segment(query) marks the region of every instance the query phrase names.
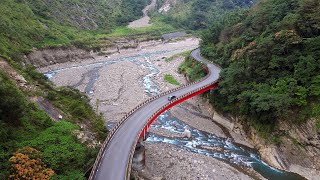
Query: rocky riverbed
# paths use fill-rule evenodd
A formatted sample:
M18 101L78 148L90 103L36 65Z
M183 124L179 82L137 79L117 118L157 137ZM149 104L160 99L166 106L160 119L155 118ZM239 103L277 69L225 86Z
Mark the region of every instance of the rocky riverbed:
M91 105L104 115L106 122L111 123L117 122L128 112L140 103L152 96L159 93L177 87L164 81L164 74L171 74L181 84L187 83L184 76L176 72L179 65L185 59L182 57L177 57L169 62L165 61L166 58L178 53L193 49L198 46L199 40L194 38L188 38L186 39L168 43L155 42L147 43L148 45L135 49L130 49L126 50L106 56L91 55L90 58L79 61L59 63L44 67L38 69L44 73L58 86L72 86L87 94L91 100ZM146 156L147 162L146 169L139 174L147 178L154 177L172 179L179 177L182 179L206 179L262 179L264 178L250 168L236 168L227 163L202 154L199 154L171 145L160 143L147 142L146 147L147 151ZM253 147L240 126L228 119L218 115L211 107L211 106L200 97L195 97L171 109L170 112L173 116L183 121L187 124L202 131L211 133L222 138L227 138L231 142L242 144L248 147ZM156 134L174 138L183 136L183 134L160 128L152 128L150 131ZM171 159L168 154L174 154ZM205 146L201 148L213 148Z
M156 144L147 142L145 144L147 148L146 151L146 169L140 172L139 171L140 176L152 179L156 177L159 179L199 179L203 179L210 180L215 179L219 180L224 179L243 180L252 179L251 177L243 173L231 166L227 164L213 158L207 156L189 152L178 148L172 145L164 144Z

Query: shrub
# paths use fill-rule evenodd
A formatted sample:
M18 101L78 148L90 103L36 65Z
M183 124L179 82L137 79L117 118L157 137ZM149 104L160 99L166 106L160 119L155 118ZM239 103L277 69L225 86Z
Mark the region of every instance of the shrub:
M52 168L53 168L58 175L62 175L66 174L70 171L82 170L86 164L87 156L86 158L87 151L86 147L77 141L76 137L72 134L74 130L78 129L77 126L69 122L62 121L53 125L52 127L48 128L39 134L39 136L31 140L22 143L22 145L28 145L32 147L35 147L43 152L43 161L47 164Z
M46 165L42 162L41 157L41 152L33 148L25 147L21 149L20 149L14 153L14 154L9 160L11 164L12 168L12 172L10 176L9 175L9 179L49 179L54 175L54 171L51 169L46 167Z
M95 132L99 140L103 140L106 136L107 132L107 130L104 125L104 120L102 116L101 115L97 115L96 113L91 106L90 106L88 97L83 94L78 90L72 89L68 87L64 87L57 90L53 90L48 92L47 98L52 101L55 106L62 110L67 114L70 113L70 117L73 122L84 121L87 123L89 123Z
M205 65L195 60L190 56L188 56L185 61L181 64L180 65L178 69L179 73L184 73L189 79L192 82L202 78L203 77L207 74L207 72L205 68Z
M174 85L180 85L180 84L173 76L169 74L165 74L164 76L164 80L168 82L169 83L173 84Z

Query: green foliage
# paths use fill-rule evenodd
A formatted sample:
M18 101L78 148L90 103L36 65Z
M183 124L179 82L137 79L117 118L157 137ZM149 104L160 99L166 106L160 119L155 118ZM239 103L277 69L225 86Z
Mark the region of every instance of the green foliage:
M23 71L23 73L28 81L31 82L41 88L41 92L34 93L41 96L46 96L47 99L52 102L54 106L58 108L67 116L66 120L73 122L80 122L85 123L90 125L89 128L95 132L99 140L104 140L107 134L107 130L105 127L105 123L104 119L102 115L98 115L90 105L88 97L84 94L77 90L73 89L69 87L53 88L51 83L48 81L47 77L35 70L35 67L31 66L27 66ZM37 118L38 124L42 118Z
M84 170L88 168L93 162L98 151L86 148L84 145L77 141L72 132L79 127L69 122L61 122L54 124L45 112L38 109L36 104L30 103L23 92L18 89L9 79L4 73L0 72L0 96L2 101L0 103L1 116L0 121L0 158L1 162L0 167L2 170L0 173L0 179L8 179L10 167L8 160L19 147L28 146L32 146L42 151L45 155L44 162L59 173L52 178L54 179L84 179ZM40 87L50 92L56 92L57 94L51 98L56 98L56 102L67 103L59 108L65 108L65 113L69 115L69 119L74 121L78 120L83 114L85 118L90 118L89 124L91 124L93 129L97 132L98 138L102 139L107 135L102 116L96 115L88 103L88 99L81 94L70 89L66 89L59 91L51 87L50 89L43 88L41 82L47 83L43 77L31 70L26 70L27 77L32 81L39 83ZM74 110L75 104L77 104L82 108Z
M102 47L107 46L109 41L120 36L143 36L143 40L160 36L162 33L174 31L173 27L158 21L153 22L153 26L133 30L125 27L118 27L142 16L141 10L151 1L147 0L69 0L62 1L37 0L1 0L0 5L0 57L7 59L14 68L25 77L29 85L35 87L31 92L23 92L0 70L0 146L0 179L8 179L10 165L8 160L17 149L25 145L31 145L43 152L45 156L44 161L58 173L51 179L84 179L84 171L93 163L97 153L96 149L89 149L77 141L72 132L79 128L73 124L77 122L85 123L96 132L99 140L103 140L107 133L102 115L97 115L90 105L87 97L79 92L68 88L55 89L47 79L47 78L30 66L23 68L17 63L23 55L29 53L34 48L40 48L61 47L73 45L81 48L98 50ZM30 102L29 96L45 96L52 101L54 105L63 111L65 119L71 122L60 122L55 124L44 111L40 110L36 104Z
M84 179L84 171L88 169L88 166L92 165L97 152L95 149L89 149L75 139L72 131L79 128L70 122L60 122L56 124L52 121L44 111L40 110L36 104L30 102L27 97L31 92L24 92L17 88L15 84L1 70L0 72L0 141L0 159L2 163L0 165L1 170L0 175L0 179L8 179L10 168L9 159L16 150L24 146L32 146L42 151L47 156L43 160L58 173L52 179ZM52 101L58 104L57 107L61 108L67 116L66 119L73 122L77 122L86 120L86 124L90 124L89 128L97 133L99 140L105 139L106 134L106 130L102 116L95 114L94 110L90 107L88 98L79 92L68 88L54 89L44 76L31 67L24 69L18 68L26 78L29 84L36 86L37 95L43 95L48 94L48 98L52 99Z
M179 28L186 28L194 30L205 29L209 27L213 23L228 12L237 11L238 9L250 7L253 3L258 0L249 1L251 0L218 0L214 1L210 0L191 0L189 1L183 1L177 2L174 6L169 12L164 15L157 13L154 14L155 17L161 17L162 21L175 26Z
M175 85L180 85L180 84L173 76L169 74L165 74L164 76L164 80L169 83Z
M178 54L176 54L172 56L165 59L166 62L170 62L171 61L175 58L181 56L186 58L186 57L190 55L191 51L184 51L186 52L182 52Z
M0 100L1 98L0 105L0 122L9 123L14 126L20 124L20 118L22 118L26 112L26 108L27 104L26 100L24 96L15 86L4 73L0 70Z
M219 89L212 94L210 100L219 110L250 119L252 125L265 136L275 128L278 120L281 119L293 122L303 122L311 117L315 117L319 96L320 83L319 75L320 67L319 58L320 51L319 47L320 23L318 20L320 16L320 1L312 0L269 0L267 1L262 1L251 9L248 13L238 12L240 18L230 18L238 15L236 13L232 13L219 19L203 34L201 46L202 52L210 60L223 66L221 76L223 80L219 85Z
M78 121L90 123L90 124L95 132L97 133L98 139L102 140L106 137L107 131L104 125L104 120L102 116L103 115L97 115L96 113L91 106L90 106L88 97L77 90L66 87L63 87L56 90L52 90L48 92L47 98L51 101L52 101L55 106L64 111L65 114L70 115L69 118L74 122L78 122Z
M251 120L250 122L249 120L249 125L250 125L256 130L258 135L263 138L269 140L270 140L270 137L273 142L272 136L273 138L273 133L276 128L277 127L273 124L266 123L262 122L254 121L256 120Z
M26 0L22 1L10 0L4 0L0 2L0 56L10 57L16 61L20 60L24 54L29 53L34 48L40 48L57 47L74 45L83 48L98 50L103 46L109 43L105 41L105 37L113 37L113 35L107 35L113 30L120 26L127 25L125 24L143 15L141 11L145 5L149 3L149 0L100 0L96 1L92 0L80 0L76 1L72 0L61 1L41 0ZM158 26L152 29L156 29L159 27L160 31L167 29L168 26ZM151 33L152 27L142 32ZM140 29L135 35L141 33Z
M316 123L316 129L319 130L320 128L320 123L319 119Z
M200 62L199 62L195 60L189 55L183 63L181 64L180 65L178 69L179 73L183 73L186 74L186 75L191 82L195 81L202 78L203 76L204 78L207 73L207 72L205 68L205 65Z
M151 37L155 37L159 39L162 34L175 31L177 30L170 25L156 20L155 21L151 23L153 24L150 26L140 28L136 28L134 29L126 27L120 27L116 28L109 34L101 36L101 39L103 36L108 37L132 37L142 35L146 35Z
M85 164L87 159L86 154L87 150L85 146L78 142L72 133L75 130L79 128L77 126L69 122L61 121L62 122L55 123L52 127L48 128L39 134L39 136L29 141L23 142L22 145L23 146L27 145L39 149L43 154L43 161L50 167L54 170L56 174L67 174L72 171L84 169Z
M281 138L280 136L273 136L272 138L272 142L277 145L280 145L282 143Z
M320 96L320 75L313 77L311 81L310 90L310 94L316 96Z
M40 129L46 128L52 125L53 123L49 116L44 112L40 110L33 104L29 104L29 108L32 108L33 110L27 112L25 116L21 118L22 125L24 128L24 132L28 134L32 132L36 132ZM27 135L26 136L27 138Z
M49 82L47 77L43 74L38 71L37 71L35 67L31 65L26 66L22 71L22 75L23 73L25 77L26 77L28 81L34 83L32 84L37 84L39 87L39 85L43 86L43 88L49 89L53 89L50 82Z
M44 26L38 21L33 13L29 7L24 4L14 2L14 0L4 0L0 2L0 12L1 10L0 19L0 50L1 54L6 55L12 55L16 53L27 52L32 40L43 38L42 32L46 31L45 30Z
M169 57L165 58L165 61L168 62L172 61L174 57L172 56L173 57Z
M26 4L28 4L35 14L40 17L44 19L51 20L67 26L72 26L78 29L95 29L99 28L104 29L111 29L115 27L120 25L124 25L129 22L142 16L142 9L151 1L147 0L76 0L53 1L47 0L26 0Z
M16 142L12 140L12 131L13 129L8 128L5 123L1 122L0 127L0 162L1 160L0 167L1 171L0 172L0 179L7 179L7 178L9 175L10 168L10 164L8 160L14 151L16 146Z
M65 174L61 175L57 175L57 174L50 179L55 180L69 180L73 179L78 180L85 180L86 178L85 176L84 178L83 172L79 171L80 170L77 170L73 171L65 172Z
M34 104L28 102L26 97L23 92L18 89L14 83L10 81L8 77L1 71L0 72L0 135L0 158L1 162L0 167L2 170L0 173L0 179L6 179L9 174L9 165L8 160L12 154L12 153L16 151L18 147L17 143L26 139L31 138L37 135L39 131L48 127L53 124L51 120L44 112L39 110Z
M32 9L25 3L12 0L4 0L0 2L0 11L2 12L0 15L0 55L5 56L9 56L15 60L19 60L24 53L30 52L33 47L41 48L46 47L69 45L76 40L80 40L86 38L91 37L91 33L86 32L77 30L77 29L60 25L50 20L41 18L34 13Z

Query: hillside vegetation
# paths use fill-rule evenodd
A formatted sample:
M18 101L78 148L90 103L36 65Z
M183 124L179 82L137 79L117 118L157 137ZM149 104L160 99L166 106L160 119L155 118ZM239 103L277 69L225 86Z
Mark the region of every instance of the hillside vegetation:
M72 44L83 47L85 45L90 48L98 43L97 34L101 38L106 37L111 31L120 26L124 25L130 21L138 18L142 15L141 11L150 0L116 0L100 0L96 1L90 0L61 0L57 1L45 0L1 0L0 5L0 55L7 58L10 57L16 60L20 59L22 55L29 52L34 48L40 48L60 46L68 46Z
M59 0L55 1L49 0L25 0L24 2L28 5L36 15L40 17L45 19L49 19L64 25L75 27L78 29L109 29L113 28L117 26L124 25L129 22L142 16L142 10L151 0Z
M221 75L222 79L219 88L211 97L212 103L220 110L246 119L265 137L275 129L278 121L282 120L292 123L299 123L304 122L311 118L320 118L320 2L316 0L264 0L248 11L232 12L216 20L202 37L203 41L201 45L202 53L213 62L220 64L223 68Z
M85 126L85 132L91 131L93 140L103 141L107 134L103 117L95 112L89 104L89 99L79 91L64 87L56 88L41 74L32 67L23 67L18 63L22 56L30 52L35 48L41 48L74 45L92 49L96 43L101 43L107 37L116 37L123 28L115 29L142 15L142 10L149 0L60 0L56 1L46 0L0 0L0 56L7 60L7 63L0 58L0 162L0 179L12 179L32 177L42 179L50 177L54 179L85 179L85 173L94 162L98 149L80 141L75 137L77 131L83 133L84 129L78 125ZM55 107L63 117L62 121L54 122L46 112L40 109L38 104L30 99L42 98ZM21 74L26 81L25 87L19 86L13 76L17 76ZM126 32L124 35L133 35L153 30L151 26L151 29ZM8 72L9 63L13 69Z
M77 124L85 124L89 127L85 130L91 130L95 135L97 140L102 140L106 137L107 133L102 116L96 114L90 105L87 97L79 92L68 88L55 89L46 79L43 75L37 72L32 68L28 68L24 70L19 68L19 72L26 77L28 90L19 88L15 83L5 72L0 69L0 159L0 179L6 179L11 175L10 177L20 178L27 177L36 177L40 178L49 175L54 179L84 179L85 172L93 163L98 150L97 148L90 148L85 144L81 143L75 136L76 130L81 130ZM45 97L57 106L64 119L56 123L35 103L30 101L31 97L38 97L40 96ZM48 173L40 172L38 168L43 168ZM28 152L20 153L20 151L25 151L27 148ZM34 151L38 151L34 157Z
M207 28L213 23L214 23L217 18L221 17L228 12L235 11L239 9L251 7L258 0L214 0L216 1L208 0L188 0L190 1L183 0L179 0L175 1L170 1L172 7L168 12L163 15L157 13L153 15L158 18L167 23L175 25L176 27L189 29L194 30L199 30ZM158 1L158 7L160 7L165 1Z

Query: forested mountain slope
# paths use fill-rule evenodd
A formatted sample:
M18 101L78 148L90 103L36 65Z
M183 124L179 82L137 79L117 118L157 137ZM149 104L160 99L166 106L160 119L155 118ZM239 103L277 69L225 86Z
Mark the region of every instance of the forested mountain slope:
M1 0L0 5L0 55L5 56L14 57L18 59L19 55L30 52L33 47L40 48L50 46L55 46L68 45L72 42L88 38L94 37L97 33L101 31L105 33L113 29L118 26L123 25L137 18L142 15L142 10L149 1L149 0L92 0L61 0L57 1L45 0ZM86 30L97 30L95 31L84 31Z
M171 7L168 12L162 11L159 13L165 14L161 18L163 21L168 23L173 24L179 27L195 30L203 29L207 28L218 18L224 15L226 12L239 10L239 9L251 7L255 3L259 0L214 0L216 1L208 0L158 0L158 10L162 6L166 5ZM154 16L159 16L159 14L158 14Z
M212 25L209 31L203 35L202 49L202 53L213 61L223 66L222 81L219 89L213 97L215 105L224 111L230 112L234 114L246 116L255 122L267 125L275 125L278 119L286 119L293 122L302 122L312 117L319 117L320 113L320 104L319 100L320 94L320 75L319 77L320 66L320 2L316 0L264 0L248 12L239 14L233 14L222 18Z
M51 19L64 25L67 25L75 27L79 29L94 29L101 28L110 29L115 26L123 25L133 20L138 18L143 15L142 10L149 2L149 0L60 0L56 1L46 0L25 0L24 2L31 8L36 15L45 19Z
M320 168L319 147L320 141L320 53L320 1L316 0L263 0L247 10L230 11L215 19L207 30L202 34L201 53L213 62L222 65L221 75L222 79L218 89L210 95L210 101L218 111L230 115L234 121L244 125L245 131L254 142L261 153L262 157L275 166L299 173L318 173Z

